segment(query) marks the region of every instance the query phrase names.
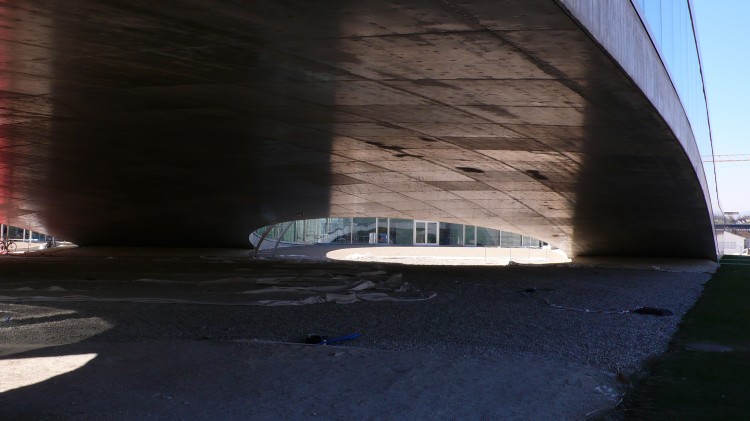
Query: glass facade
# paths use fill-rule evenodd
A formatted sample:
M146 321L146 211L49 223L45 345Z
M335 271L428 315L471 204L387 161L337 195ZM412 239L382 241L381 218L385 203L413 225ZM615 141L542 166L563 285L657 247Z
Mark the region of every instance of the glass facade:
M275 246L277 241L280 247L307 244L376 244L410 246L414 245L455 246L476 246L514 248L518 247L539 248L546 244L539 240L518 234L468 225L430 221L416 221L408 219L386 218L321 218L286 222L259 229L251 234L251 243L256 247L264 233L268 233L263 243L264 247Z
M701 66L700 52L694 28L692 6L690 0L631 0L645 25L678 94L693 131L700 154L703 158L703 165L713 213L723 220L723 214L719 200L713 157L713 150L708 112Z
M48 236L42 233L36 232L13 226L2 224L2 230L0 233L0 237L5 238L16 240L25 241L46 241L48 238Z

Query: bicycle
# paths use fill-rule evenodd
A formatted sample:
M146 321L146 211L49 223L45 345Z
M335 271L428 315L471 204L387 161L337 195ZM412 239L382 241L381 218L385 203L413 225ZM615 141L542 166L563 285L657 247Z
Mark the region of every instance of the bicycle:
M8 239L2 238L4 239L0 239L0 254L6 255L12 253L16 251L17 246L14 240Z

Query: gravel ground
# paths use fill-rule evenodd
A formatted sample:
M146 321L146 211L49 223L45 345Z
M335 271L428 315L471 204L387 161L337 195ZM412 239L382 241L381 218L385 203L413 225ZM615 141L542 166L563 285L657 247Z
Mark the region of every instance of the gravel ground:
M586 267L567 265L551 267L534 266L437 268L384 265L314 263L284 264L239 258L187 259L20 258L4 260L0 295L22 297L41 295L61 297L74 293L95 297L161 297L237 301L238 292L247 285L224 284L196 287L196 282L229 278L239 279L285 277L289 283L313 283L343 275L379 281L401 272L403 280L423 292L436 292L436 297L425 301L332 303L292 306L231 306L118 302L58 302L30 303L11 300L0 305L0 357L50 345L99 343L103 347L164 341L198 341L202 343L250 343L267 342L300 343L312 332L333 337L354 333L363 335L344 344L351 350L395 352L399 355L428 355L441 360L469 361L548 361L559 367L588 367L613 377L616 372L630 373L638 369L646 359L664 351L683 314L694 304L710 274L704 273ZM673 315L663 317L621 312L645 306L673 311ZM170 280L176 283L156 286L132 281L145 278Z
M46 287L63 285L66 289L89 278L87 284L98 296L107 295L107 288L124 296L154 295L154 289L124 281L148 277L178 280L210 280L225 277L249 275L312 277L331 274L353 275L385 269L380 280L397 273L419 290L438 293L432 300L413 302L366 302L268 307L253 306L223 307L201 305L124 303L55 303L55 308L74 310L78 319L100 318L115 326L98 335L97 340L126 341L138 338L178 338L227 340L248 339L289 342L301 342L309 332L333 336L361 333L361 337L347 346L394 350L413 350L482 356L494 356L506 354L534 356L591 365L612 372L636 370L645 358L664 351L682 316L695 302L710 274L564 266L551 267L439 268L330 264L279 265L241 260L126 259L116 262L69 261L62 271L29 268L26 262L19 262L17 270L7 270L0 295L18 294L19 285L32 285L37 294ZM635 314L601 313L597 311L619 312L644 306L670 310L675 315L663 317ZM158 289L159 296L195 296L195 287L181 288L176 284ZM221 292L222 286L212 285L210 292L214 296ZM227 295L238 291L235 286L225 286ZM579 311L550 307L550 303ZM20 335L19 330L0 335Z

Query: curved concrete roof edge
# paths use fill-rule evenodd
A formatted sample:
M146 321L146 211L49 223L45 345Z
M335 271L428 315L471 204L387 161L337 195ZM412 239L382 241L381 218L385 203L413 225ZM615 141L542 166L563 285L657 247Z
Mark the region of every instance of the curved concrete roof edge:
M584 0L557 0L563 7L621 67L624 71L646 96L672 130L690 161L699 180L704 194L708 218L714 227L712 207L709 188L700 152L687 114L669 74L646 28L642 25L632 25L634 21L642 22L631 0L625 0L606 2L588 2ZM718 254L718 247L714 236L714 244Z

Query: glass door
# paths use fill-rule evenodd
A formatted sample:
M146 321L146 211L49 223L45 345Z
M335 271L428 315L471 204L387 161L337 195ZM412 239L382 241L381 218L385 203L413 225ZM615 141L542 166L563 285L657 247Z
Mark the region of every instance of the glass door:
M428 221L415 221L414 230L414 245L437 245L439 242L438 222Z

